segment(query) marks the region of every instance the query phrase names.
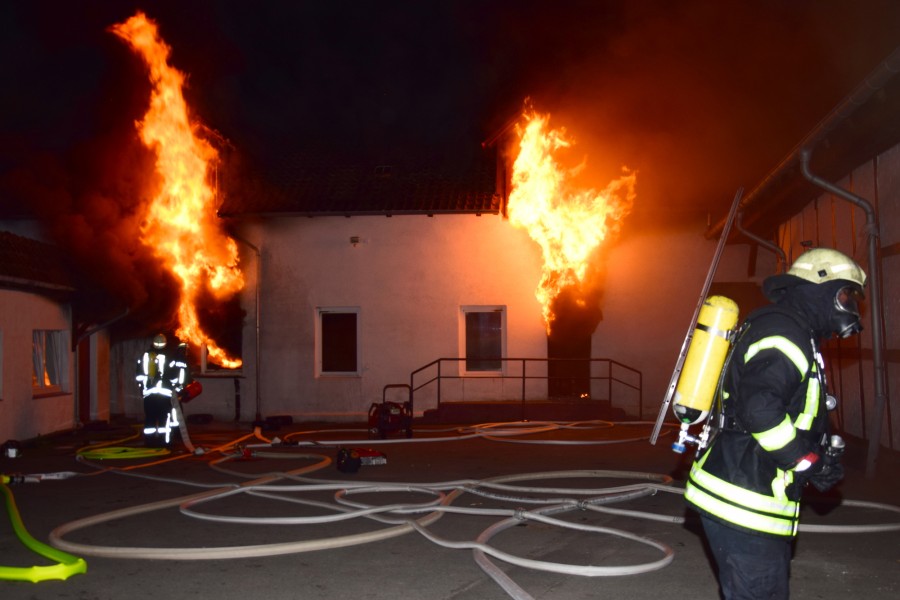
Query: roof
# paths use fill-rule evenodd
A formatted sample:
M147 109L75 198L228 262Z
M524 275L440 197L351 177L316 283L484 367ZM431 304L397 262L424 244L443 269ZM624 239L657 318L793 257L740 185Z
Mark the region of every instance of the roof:
M63 253L55 246L0 230L0 288L26 289L47 292L64 293L74 291L74 283L69 271L66 267Z
M343 157L330 154L309 152L290 156L256 176L255 185L241 185L241 193L226 193L218 212L220 217L259 216L325 216L470 214L499 213L502 209L502 195L496 192L496 157L492 151L484 151L455 165L433 166L422 159L410 158L389 161Z
M801 165L801 153L810 151L810 171L819 177L832 181L838 180L854 169L900 143L900 78L900 47L881 63L798 144L741 202L744 225L751 229L768 233L775 231L780 223L798 212L810 202L822 194L822 190L804 177ZM708 231L709 238L719 234L724 224L724 218Z

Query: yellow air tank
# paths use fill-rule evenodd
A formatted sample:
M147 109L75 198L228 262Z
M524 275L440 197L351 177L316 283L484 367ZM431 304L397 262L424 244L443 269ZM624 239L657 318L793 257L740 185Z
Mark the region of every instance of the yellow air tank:
M711 296L706 299L699 312L696 325L674 396L673 413L683 425L697 424L707 418L711 408L721 372L728 354L731 334L737 324L740 309L733 300L723 296Z

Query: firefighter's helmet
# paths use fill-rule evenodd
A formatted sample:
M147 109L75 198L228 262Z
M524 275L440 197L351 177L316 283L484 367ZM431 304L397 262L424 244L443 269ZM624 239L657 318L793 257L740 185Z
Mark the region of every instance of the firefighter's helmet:
M848 256L836 250L828 248L815 248L807 251L797 258L788 271L789 274L813 283L822 283L837 280L849 281L858 285L860 289L865 286L866 274L858 264Z
M859 296L863 298L863 288L866 282L866 274L858 264L848 256L839 251L827 248L814 248L807 251L797 258L786 273L774 275L766 279L763 283L763 292L770 301L776 301L788 290L797 286L810 283L819 284L835 281L846 282Z
M166 338L164 334L160 333L155 336L153 340L153 348L160 349L165 348L166 344Z
M827 324L822 323L819 329L820 334L831 332L843 338L861 331L859 300L864 298L863 288L867 278L865 272L853 259L839 251L828 248L815 248L806 251L798 257L785 274L776 275L768 278L763 282L763 291L770 301L777 302L794 288L815 284L814 296L820 298L822 302L816 310L827 319Z

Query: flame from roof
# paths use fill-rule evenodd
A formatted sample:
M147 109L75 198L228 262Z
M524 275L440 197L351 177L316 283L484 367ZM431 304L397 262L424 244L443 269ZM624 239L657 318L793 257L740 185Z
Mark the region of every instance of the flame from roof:
M571 179L584 167L584 163L575 169L565 170L555 159L556 152L573 146L564 129L549 129L550 115L537 113L528 107L516 127L519 138L519 152L514 162L508 205L508 218L514 226L525 229L542 248L543 262L541 280L535 294L541 304L548 335L555 316L552 309L553 302L564 288L584 284L592 257L605 239L619 230L622 221L630 211L635 197L636 173L623 167L623 175L612 181L601 191L590 189L572 189Z
M209 292L218 300L227 300L244 287L243 275L239 267L237 244L222 231L216 218L214 202L215 193L209 182L210 165L218 159L218 153L208 142L196 136L182 91L185 76L168 64L170 49L160 38L156 24L139 11L126 21L111 27L111 31L129 43L147 64L152 88L149 108L142 121L137 124L142 142L157 153L156 169L162 180L162 189L148 207L141 231L141 241L148 246L176 277L181 284L182 292L178 311L179 327L175 334L182 340L197 346L207 345L209 360L228 368L241 367L241 360L229 357L202 329L199 322L196 303L201 294Z

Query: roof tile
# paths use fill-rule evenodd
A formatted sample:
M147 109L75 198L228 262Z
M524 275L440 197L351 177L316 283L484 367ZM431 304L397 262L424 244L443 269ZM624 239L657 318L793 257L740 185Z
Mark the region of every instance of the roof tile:
M334 160L325 154L306 154L292 155L265 173L256 175L265 184L251 187L259 191L226 196L219 210L219 215L225 217L248 215L292 215L296 216L463 213L498 213L501 209L501 199L495 188L496 159L492 152L483 152L460 166L440 169L411 160L392 162Z
M73 280L66 265L63 253L55 246L0 230L0 287L42 287L69 291L73 289Z

